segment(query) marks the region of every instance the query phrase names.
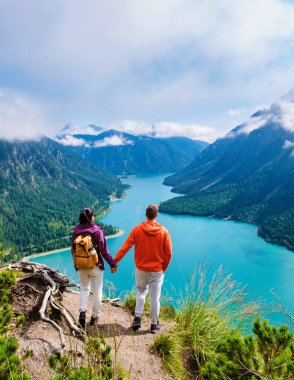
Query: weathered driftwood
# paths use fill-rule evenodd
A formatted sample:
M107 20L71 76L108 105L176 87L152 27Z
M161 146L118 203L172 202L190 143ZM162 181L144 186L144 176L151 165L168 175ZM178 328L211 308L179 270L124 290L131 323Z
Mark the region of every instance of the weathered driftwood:
M46 317L45 315L45 311L47 306L48 301L52 293L52 289L48 288L47 292L45 294L42 305L39 311L40 316L43 321L50 323L58 330L60 336L61 344L62 348L64 348L66 344L65 341L63 330L58 324L51 319Z
M44 296L41 307L39 310L40 319L54 326L59 333L62 349L66 345L63 329L54 321L46 315L46 310L49 303L52 308L60 312L60 313L64 318L69 326L73 335L75 335L83 339L85 338L85 332L78 326L69 310L61 303L57 296L62 294L64 291L68 291L78 293L70 288L74 287L78 288L81 287L77 284L70 283L68 277L51 268L42 264L23 261L7 265L9 270L17 270L25 272L25 275L18 281L21 282L33 278L41 279L47 286L46 291L42 292L31 284L23 283L20 285L28 287L38 294L44 294ZM119 298L110 299L105 297L101 302L107 302L114 306L120 306L119 302Z
M73 334L78 336L84 339L85 333L76 323L72 315L60 302L56 297L69 287L78 287L78 285L70 283L69 279L64 275L44 265L36 263L18 262L17 263L9 264L7 269L14 270L18 270L31 274L27 274L19 281L25 281L25 280L33 277L42 279L45 284L47 284L47 289L45 294L36 289L32 285L26 284L22 284L22 286L26 285L38 294L42 293L44 296L39 313L41 320L51 324L56 328L59 333L62 348L64 348L66 344L63 329L54 321L46 315L46 310L49 302L51 307L59 311L68 324Z
M102 301L104 303L109 303L113 306L117 307L121 307L120 300L120 298L115 298L111 299L107 298L103 298Z

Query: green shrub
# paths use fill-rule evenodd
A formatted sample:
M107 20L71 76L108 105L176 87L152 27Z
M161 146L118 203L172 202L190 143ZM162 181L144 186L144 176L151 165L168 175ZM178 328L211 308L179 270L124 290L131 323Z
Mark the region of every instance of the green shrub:
M270 326L267 320L261 322L260 319L256 319L253 328L254 336L238 336L228 337L218 348L220 355L217 363L208 362L205 366L203 372L204 379L225 379L230 378L238 380L249 379L273 379L281 380L294 378L294 347L293 334L289 332L287 326L281 326L279 329L274 326Z
M16 283L17 274L8 270L0 272L0 334L3 334L8 331L13 315L9 302L9 296L11 289Z
M156 337L152 345L151 346L152 349L155 349L157 354L164 358L170 357L173 350L174 350L175 342L171 334L166 333L162 333Z
M21 361L16 353L18 346L17 340L13 337L0 337L0 380L31 380L30 376L26 372Z
M182 361L182 347L177 338L172 332L167 333L163 333L155 337L154 341L151 345L151 349L155 351L157 355L159 355L162 359L164 364L164 368L169 372L173 374L177 379L186 379L186 372L183 366Z
M159 319L162 320L170 321L175 319L176 317L176 312L175 308L171 305L170 305L163 303L160 308L160 312Z
M176 312L175 319L176 324L169 332L155 339L155 349L163 358L165 365L176 378L184 378L189 373L200 379L203 378L202 372L207 363L214 365L220 361L223 354L217 348L232 335L240 335L240 327L251 315L256 309L256 305L246 302L246 289L233 281L230 275L226 275L221 268L212 276L204 265L198 268L186 289L185 295L179 297L180 301ZM179 357L182 351L182 360L180 364ZM173 366L176 361L177 365Z
M22 313L17 317L17 319L16 323L17 327L18 327L24 324L24 323L26 319L25 315Z
M25 360L33 356L33 350L28 348L27 348L22 356L22 360Z
M106 343L105 339L102 335L100 338L95 338L89 337L85 345L85 355L86 353L85 363L78 367L72 365L68 356L62 355L59 360L55 355L51 355L49 359L50 367L54 369L57 373L51 380L109 380L113 378L112 358L110 354L111 350L111 346Z
M52 369L56 369L57 367L57 358L55 354L51 354L48 361L49 361L49 365Z
M19 273L7 270L0 272L0 380L16 380L20 379L25 380L31 379L28 375L22 362L16 353L18 346L17 340L13 337L4 336L9 330L11 321L13 317L13 313L9 303L9 296L11 289L16 284L16 279L19 275ZM25 360L25 356L21 359Z
M136 292L133 290L125 295L124 299L123 304L122 306L127 310L134 316L136 304ZM174 307L165 303L162 303L160 308L160 312L159 319L166 320L174 320L176 315L176 312ZM147 294L143 312L143 315L148 316L150 316L150 298L149 294Z
M132 314L134 315L136 303L136 293L135 291L131 291L125 295L123 303L123 307L127 310ZM150 314L150 298L148 294L147 294L143 312L144 314L149 316Z
M206 362L217 362L219 355L217 348L220 343L233 334L237 334L240 326L252 313L257 307L245 301L246 289L233 281L230 275L226 275L221 268L209 278L209 274L205 266L200 266L186 291L186 295L181 301L177 315L178 330L178 334L184 345L188 347L192 351L195 364L195 371L200 377L202 369Z

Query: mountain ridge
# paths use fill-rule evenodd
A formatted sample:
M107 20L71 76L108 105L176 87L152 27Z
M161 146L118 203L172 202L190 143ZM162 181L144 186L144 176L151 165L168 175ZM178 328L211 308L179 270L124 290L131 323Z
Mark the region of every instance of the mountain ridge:
M112 129L93 135L81 134L59 136L58 141L67 144L67 148L72 152L81 156L96 166L111 173L117 175L167 172L171 172L182 168L186 165L190 163L197 154L209 144L202 141L197 141L184 137L176 137L162 138L146 135L136 135Z
M288 124L292 117L285 112L289 104L280 100L271 106L269 110L258 111L246 122L236 127L225 136L209 146L199 154L191 164L181 171L165 179L164 184L173 186L172 192L188 194L187 196L174 198L161 204L160 211L171 213L186 213L194 215L211 216L258 224L258 234L270 242L285 246L294 251L294 234L292 223L294 216L294 153L294 124Z
M100 215L108 209L108 196L112 194L121 197L125 187L119 180L95 167L80 157L72 154L64 147L56 142L46 137L40 139L21 142L10 142L0 139L0 190L1 194L0 203L1 218L0 223L0 241L18 257L37 252L68 246L71 233L71 226L76 223L79 211L84 207L95 207L95 211Z

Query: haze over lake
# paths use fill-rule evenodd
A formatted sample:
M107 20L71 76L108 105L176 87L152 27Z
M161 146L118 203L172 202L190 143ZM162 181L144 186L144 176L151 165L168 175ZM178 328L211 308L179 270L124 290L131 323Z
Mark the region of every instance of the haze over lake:
M158 222L164 224L170 231L173 243L173 257L165 277L163 292L176 299L179 292L184 290L198 264L204 263L216 269L221 265L227 273L232 273L232 280L248 285L250 298L263 297L267 303L273 300L271 289L277 292L290 310L294 312L293 287L294 253L285 248L269 244L257 236L257 226L248 224L200 217L159 214ZM134 226L144 220L145 208L148 203L158 203L175 196L170 192L170 188L162 185L165 175L143 175L122 180L131 185L124 200L112 203L112 210L107 216L103 218L103 222L115 225L125 232L122 236L106 240L110 251L113 257ZM131 290L135 283L134 274L133 251L130 251L120 263L117 274L110 275L108 264L104 279L113 282L115 289L115 295L122 292ZM77 282L77 273L74 269L70 252L66 250L54 254L35 258L31 260L46 264L61 271ZM108 294L107 288L104 284L104 293ZM275 316L273 320L277 321L279 317Z

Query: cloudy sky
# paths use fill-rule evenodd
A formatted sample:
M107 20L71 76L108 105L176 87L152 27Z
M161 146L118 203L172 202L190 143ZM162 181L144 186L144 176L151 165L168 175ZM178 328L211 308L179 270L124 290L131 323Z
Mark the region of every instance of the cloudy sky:
M92 123L108 128L116 127L127 131L140 133L154 125L158 135L184 135L209 141L223 135L258 109L270 104L294 87L294 1L282 0L86 0L0 0L0 137L11 138L29 138L39 133L52 134L66 124L85 125Z

